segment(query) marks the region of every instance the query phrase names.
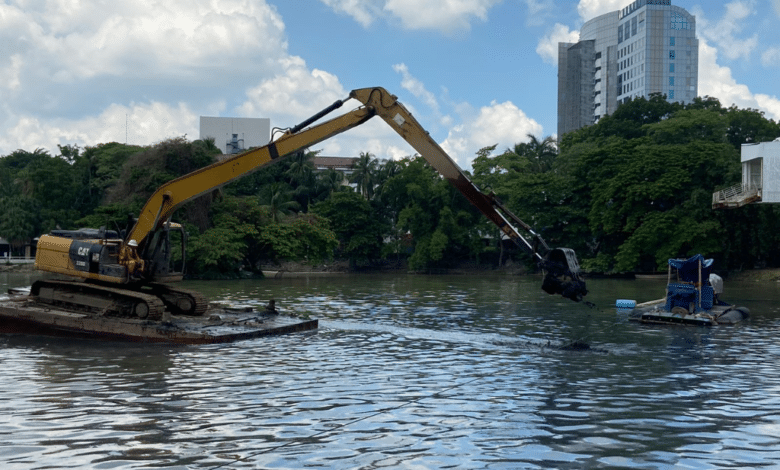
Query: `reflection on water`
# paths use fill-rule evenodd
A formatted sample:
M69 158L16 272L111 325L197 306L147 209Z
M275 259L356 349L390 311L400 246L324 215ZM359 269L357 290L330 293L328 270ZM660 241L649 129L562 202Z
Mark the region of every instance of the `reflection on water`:
M321 327L318 332L220 345L189 347L154 346L9 336L0 337L0 360L4 377L0 383L0 456L3 468L33 469L54 468L431 468L708 468L773 466L780 458L780 376L776 365L780 349L777 343L780 292L776 285L726 285L726 297L752 309L751 321L737 326L712 328L648 327L619 321L612 307L616 298L652 299L663 295L663 282L590 280L592 309L542 293L536 278L452 276L385 276L379 275L188 284L214 299L263 304L274 297L283 310L319 317ZM582 338L594 348L590 351L560 351L556 346Z

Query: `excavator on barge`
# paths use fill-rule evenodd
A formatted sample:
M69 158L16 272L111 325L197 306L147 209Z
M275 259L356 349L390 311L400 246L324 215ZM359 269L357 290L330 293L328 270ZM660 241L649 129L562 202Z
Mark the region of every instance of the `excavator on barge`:
M575 301L581 301L587 292L574 251L567 248L550 249L542 238L510 211L491 193L482 192L420 125L396 97L382 88L365 88L352 91L347 99L340 100L298 125L287 130L273 142L202 168L164 184L149 198L137 218L123 231L86 229L70 231L58 230L39 238L35 263L36 269L59 274L60 279L41 280L32 284L30 296L39 302L103 317L133 318L160 321L165 313L182 316L202 316L209 304L201 294L177 287L174 282L182 280L184 270L186 234L181 226L171 222L172 215L183 204L295 153L362 124L378 115L418 152L436 170L453 185L506 236L532 256L544 273L543 289L550 294L558 294ZM318 124L313 124L342 106L351 98L362 104L352 111ZM181 267L174 268L173 258L181 259Z

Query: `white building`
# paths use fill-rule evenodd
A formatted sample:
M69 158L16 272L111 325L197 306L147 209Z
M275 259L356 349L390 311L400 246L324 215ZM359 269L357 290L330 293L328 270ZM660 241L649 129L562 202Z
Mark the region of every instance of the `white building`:
M695 35L695 17L682 8L671 5L671 0L637 0L621 10L605 14L585 22L580 33L580 41L576 43L559 43L558 98L558 136L597 122L602 117L613 113L618 105L639 97L647 97L656 93L666 94L668 101L690 103L698 95L698 40Z
M215 145L225 154L234 154L246 149L265 145L270 142L270 118L247 118L213 117L200 116L200 139L215 138Z
M754 144L743 144L741 148L742 183L729 188L718 191L713 194L712 206L714 209L739 207L752 203L780 203L780 138L774 141Z

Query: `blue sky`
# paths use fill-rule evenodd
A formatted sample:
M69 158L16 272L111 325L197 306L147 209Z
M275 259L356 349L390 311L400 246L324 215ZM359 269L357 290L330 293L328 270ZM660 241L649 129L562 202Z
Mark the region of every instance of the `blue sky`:
M630 4L630 0L203 0L92 0L3 0L0 7L0 154L42 148L56 154L58 144L92 145L113 141L147 145L175 136L198 137L198 116L269 117L273 126L288 128L359 87L382 86L398 96L429 132L466 169L479 148L497 143L500 150L526 140L529 133L541 138L557 132L557 42L577 40L577 32L585 20ZM718 97L723 104L760 109L771 119L780 120L780 91L777 78L780 71L780 0L671 0L696 15L700 50L699 94ZM400 158L414 151L378 119L315 147L330 156L356 156L365 150L381 158Z

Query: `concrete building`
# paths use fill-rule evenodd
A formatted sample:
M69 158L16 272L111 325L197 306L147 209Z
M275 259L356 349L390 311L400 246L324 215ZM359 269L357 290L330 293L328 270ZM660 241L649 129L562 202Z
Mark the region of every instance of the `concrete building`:
M329 169L333 169L342 173L347 180L354 172L354 165L360 159L351 157L316 156L313 159L313 163L316 171L324 171Z
M270 118L248 118L212 117L200 116L200 139L215 138L215 144L224 154L229 155L254 147L263 146L270 142Z
M742 183L713 193L712 205L713 209L734 208L755 203L768 203L775 204L780 203L780 138L770 142L742 144L741 149Z
M637 0L621 10L605 14L585 22L580 32L580 41L576 43L559 43L558 94L558 136L597 122L602 117L613 113L619 105L639 97L647 97L656 93L666 94L668 100L686 103L693 101L698 92L698 40L695 35L695 17L682 8L671 5L671 0Z

